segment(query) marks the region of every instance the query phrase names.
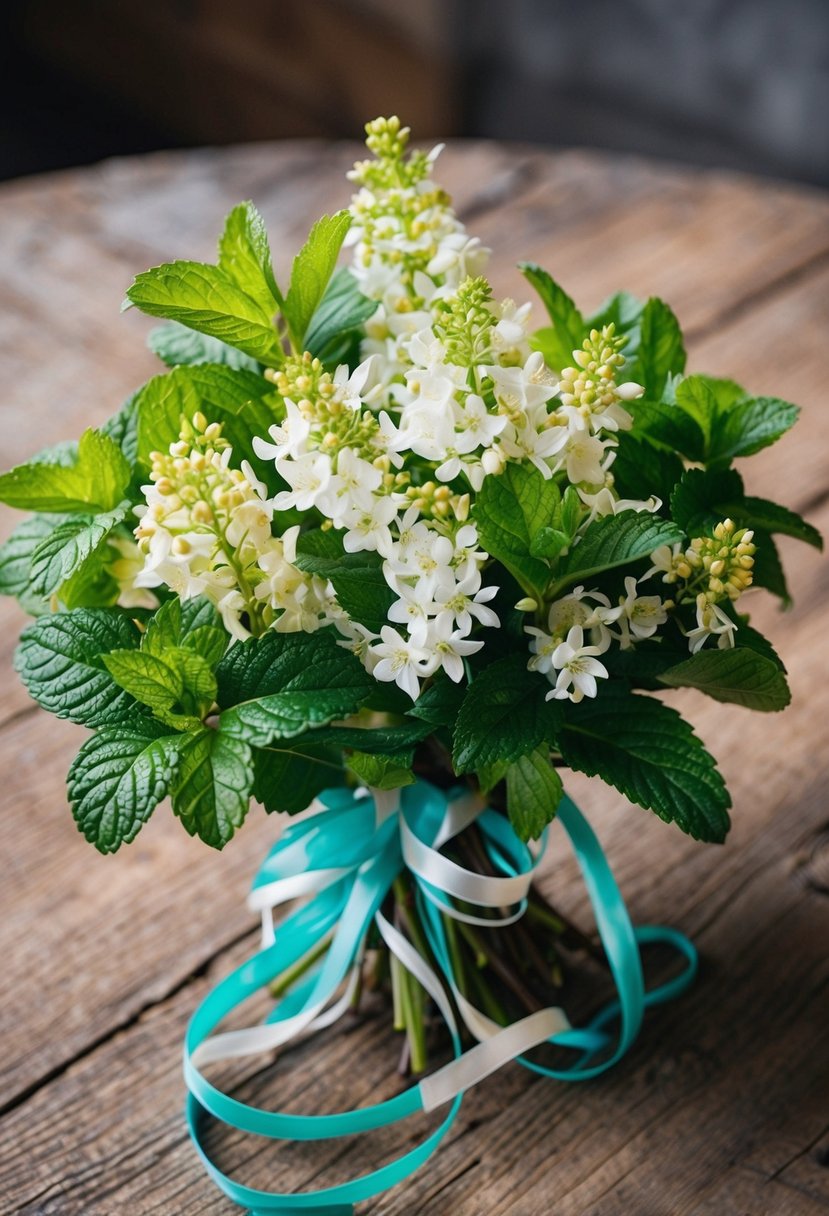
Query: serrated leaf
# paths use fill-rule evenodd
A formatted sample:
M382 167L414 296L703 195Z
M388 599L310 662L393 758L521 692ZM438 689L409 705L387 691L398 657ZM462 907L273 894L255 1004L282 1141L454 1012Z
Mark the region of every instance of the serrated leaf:
M550 743L556 738L561 722L560 702L544 700L550 686L544 678L527 670L527 660L524 654L515 654L496 661L479 673L469 686L455 721L453 762L456 773L475 771L501 761L511 762L530 752L542 742Z
M340 536L334 532L311 531L299 537L295 564L300 570L317 575L332 582L338 602L351 618L377 634L388 622L388 612L397 597L388 584L383 573L383 560L377 553L364 551L352 554L344 553Z
M631 433L621 432L617 438L616 458L613 463L614 488L622 499L646 500L654 494L664 504L668 503L674 487L681 478L684 471L683 463L676 454L636 440Z
M347 758L347 766L359 779L364 785L383 790L391 790L415 783L416 778L411 770L412 752L406 752L389 755L373 754L354 751Z
M548 747L537 748L527 755L520 757L509 766L506 773L507 809L510 821L519 838L525 841L539 838L546 827L554 818L563 793L563 787L560 776L550 761Z
M415 703L409 707L409 714L434 726L454 726L461 705L466 694L466 689L462 683L456 683L445 677L435 677L430 685L422 692Z
M676 711L653 698L628 692L623 688L604 686L595 700L586 699L577 705L565 703L565 724L557 745L567 765L588 775L601 777L632 801L655 812L667 822L674 822L694 839L721 842L728 831L730 798L714 761L690 727Z
M239 287L230 276L218 267L191 261L175 261L149 270L137 276L127 292L127 301L149 315L173 320L237 348L259 362L273 365L282 363L284 356L273 320L277 305L275 300L272 310L266 310L261 303Z
M725 513L742 526L756 528L766 532L784 535L798 539L819 549L823 550L823 538L818 530L796 513L780 505L761 498L746 496L739 501L732 503L725 502Z
M73 762L68 775L68 792L73 814L81 833L103 853L114 853L122 844L131 842L161 800L167 795L177 767L178 755L175 740L161 725L148 718L136 722L130 727L105 728L92 735L84 744Z
M137 459L137 392L131 394L116 413L112 416L99 428L101 433L105 435L117 445L129 463L134 464Z
M350 748L375 754L394 754L411 749L431 733L432 726L424 721L405 721L397 725L381 726L327 726L317 727L293 739L291 744L292 748L325 745L339 750Z
M756 549L752 571L753 577L753 586L766 589L781 600L781 607L786 608L791 606L792 601L788 588L785 573L777 546L771 535L755 529L754 538Z
M74 464L43 463L38 460L19 466L0 476L0 500L13 507L49 513L104 512L113 510L124 497L131 475L130 465L114 441L99 431L89 429L81 436Z
M103 656L114 650L138 646L139 632L127 616L116 610L80 608L73 611L40 617L24 630L15 657L15 666L30 694L43 708L59 717L87 726L110 725L131 721L139 710L134 700L113 679L104 665Z
M553 479L547 479L534 467L509 463L502 474L486 477L474 503L473 512L482 546L511 572L527 593L540 600L549 578L547 561L531 556L531 546L535 538L555 521L562 497Z
M571 583L589 578L603 571L627 564L648 555L661 545L670 545L683 539L682 530L676 524L649 513L626 510L614 516L604 516L593 521L585 531L580 542L574 546L557 571L558 576L549 593L552 596Z
M705 455L705 440L702 430L693 417L677 406L663 402L656 402L643 398L624 404L634 420L633 435L635 439L643 438L656 447L672 455L678 453L690 460L701 461Z
M183 696L184 684L180 672L162 659L150 653L133 649L113 651L103 656L103 662L115 682L135 699L154 710L169 710Z
M178 322L172 321L151 330L147 338L147 346L169 367L209 364L224 364L235 369L259 372L260 364L256 359L218 339L188 328Z
M720 412L715 420L712 432L709 458L712 463L724 464L736 457L751 455L772 444L784 434L795 422L799 414L799 407L775 398L761 397L738 401L726 411Z
M572 364L574 351L580 349L589 329L572 299L548 273L533 263L525 262L519 264L519 268L538 294L547 311L553 326L538 332L533 336L533 346L542 351L548 365L558 372Z
M310 728L321 726L355 712L371 692L373 681L354 655L339 645L331 630L322 630L312 634L279 634L274 632L232 647L217 668L221 729L225 734L244 739L256 747L265 747L277 739L295 736Z
M698 426L703 436L705 459L710 455L712 432L719 409L717 398L707 377L700 375L695 375L684 378L676 387L676 403Z
M176 597L163 604L149 621L141 642L141 650L162 658L171 649L181 647L200 655L207 663L210 668L214 667L226 650L228 638L220 623L220 618L214 606L206 597L200 596L183 601Z
M323 298L333 273L342 244L351 222L350 212L342 210L331 216L324 215L314 224L304 245L293 262L289 288L284 304L283 313L297 347L305 348L305 336L314 315Z
M295 745L290 749L273 749L257 750L254 754L255 777L253 795L269 813L281 812L295 814L305 810L316 796L327 788L341 784L343 779L342 758L333 748L317 747L297 750Z
M638 351L638 378L645 388L645 397L659 401L669 376L684 373L686 357L681 330L677 318L668 305L655 296L647 301L640 319L640 335ZM625 379L629 378L626 370Z
M481 793L488 794L504 779L510 767L510 762L497 761L491 764L483 765L477 769L475 774Z
M705 649L663 672L659 678L662 683L674 687L694 687L719 701L738 704L751 709L767 712L777 712L789 704L791 696L784 673L777 664L750 649L739 647L728 649Z
M708 470L692 469L685 472L671 495L670 502L672 516L677 524L690 536L699 535L728 517L728 512L723 510L721 503L737 504L743 497L743 482L736 470Z
M129 500L124 500L115 510L92 517L82 515L71 517L60 524L45 536L32 554L30 576L31 588L35 593L47 596L73 575L93 555L98 551L114 528L124 520L130 508Z
M256 302L265 314L272 316L276 306L282 301L275 281L267 233L262 217L252 202L246 201L235 206L227 217L218 248L218 267Z
M361 292L357 281L348 268L342 267L334 273L317 308L312 317L304 339L305 348L324 362L336 364L350 361L345 357L347 349L355 334L377 310L378 301L370 299Z
M190 835L197 835L211 847L222 849L246 817L254 780L253 755L249 746L241 739L229 737L221 731L203 729L193 734L183 737L180 746L180 767L172 792L172 808Z
M22 521L16 528L7 541L0 546L0 594L16 596L26 593L29 588L31 563L33 555L40 544L63 521L61 516L35 515Z

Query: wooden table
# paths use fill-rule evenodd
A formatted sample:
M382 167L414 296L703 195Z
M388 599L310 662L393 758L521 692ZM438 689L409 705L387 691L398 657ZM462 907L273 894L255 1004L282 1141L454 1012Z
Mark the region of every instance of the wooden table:
M685 693L677 696L719 758L735 797L734 829L724 849L696 844L599 784L575 778L570 787L597 826L637 921L668 921L693 936L703 955L701 976L690 996L648 1018L636 1048L607 1079L577 1087L538 1081L517 1067L508 1067L469 1096L449 1141L428 1169L363 1211L391 1216L540 1216L585 1213L805 1216L829 1211L829 844L826 641L829 570L813 551L794 542L783 545L797 607L783 616L761 595L754 611L789 666L795 705L783 715L756 715ZM22 618L14 603L1 604L0 754L3 774L2 997L0 1204L1 1211L82 1216L232 1212L204 1175L185 1136L179 1050L187 1017L202 993L255 945L256 929L243 904L247 884L277 825L257 813L221 857L189 838L164 810L118 858L101 858L79 837L66 806L63 775L83 733L35 708L11 672L11 654ZM495 291L526 296L514 261L530 257L545 266L588 308L619 286L670 300L687 331L691 366L803 404L802 422L779 446L745 463L749 485L791 505L829 532L829 417L826 368L829 278L829 198L816 192L720 173L671 168L622 157L469 144L445 153L439 172L473 231L494 247ZM224 214L239 198L254 197L268 222L278 270L285 268L313 216L347 202L352 147L294 143L149 156L0 187L3 465L103 420L129 391L157 369L143 345L146 319L117 311L133 272L174 257L209 257ZM394 1092L397 1047L377 1017L301 1052L276 1079L281 1099L310 1112ZM425 1121L379 1138L374 1158L360 1145L272 1147L223 1140L221 1157L256 1185L290 1188L340 1179L419 1136ZM573 865L555 847L544 871L551 896L578 918L586 901Z

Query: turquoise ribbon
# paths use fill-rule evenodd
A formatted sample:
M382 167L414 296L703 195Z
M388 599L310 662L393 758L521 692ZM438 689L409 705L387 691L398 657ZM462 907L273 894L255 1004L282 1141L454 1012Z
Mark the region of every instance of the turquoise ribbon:
M566 832L582 873L618 996L584 1027L549 1030L567 1022L560 1010L541 1011L488 1038L465 1052L445 986L458 996L441 913L460 916L449 893L431 880L428 864L459 890L485 888L487 878L472 875L437 855L458 804L453 796L422 782L391 795L341 789L329 791L320 798L324 808L291 824L267 856L254 881L251 900L264 910L264 947L219 983L198 1006L185 1033L184 1074L189 1093L186 1112L189 1131L208 1174L226 1196L256 1216L266 1213L348 1216L355 1204L401 1182L429 1159L454 1123L464 1091L509 1058L546 1077L568 1081L589 1080L620 1061L638 1034L645 1008L676 998L693 982L697 967L696 949L685 936L667 927L634 927L601 846L585 817L565 795L555 821ZM371 923L375 923L402 960L431 993L448 1023L454 1061L390 1100L338 1114L311 1116L264 1110L240 1102L209 1082L201 1069L212 1060L269 1049L315 1029L360 963ZM207 1115L243 1131L276 1140L321 1140L368 1132L444 1104L449 1108L441 1124L412 1149L373 1172L315 1192L280 1193L249 1188L220 1171L203 1147ZM506 818L481 807L457 822L477 822L490 860L510 890L527 887L547 838L536 856L515 834ZM405 866L404 850L412 863L419 909L431 949L443 975L443 987L425 961L386 924L379 911L392 883ZM262 1026L215 1036L213 1031L226 1015L328 938L330 942L316 967L279 1002ZM680 973L662 986L646 991L639 948L654 944L670 945L685 962ZM544 1039L579 1054L570 1067L553 1070L525 1057L524 1051ZM271 931L271 906L300 893L311 897ZM608 1029L618 1023L615 1044Z

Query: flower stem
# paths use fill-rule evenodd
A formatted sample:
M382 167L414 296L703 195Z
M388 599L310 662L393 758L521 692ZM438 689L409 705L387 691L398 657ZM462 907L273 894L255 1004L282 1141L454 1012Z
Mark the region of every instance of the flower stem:
M295 984L328 949L332 935L329 933L317 943L304 955L288 967L270 983L269 990L272 996L280 998Z

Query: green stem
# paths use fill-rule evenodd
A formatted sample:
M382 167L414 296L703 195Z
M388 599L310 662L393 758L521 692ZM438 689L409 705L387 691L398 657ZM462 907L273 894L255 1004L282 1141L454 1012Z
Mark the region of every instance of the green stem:
M284 970L279 976L270 983L269 990L272 996L279 999L293 986L328 949L332 935L329 933L317 943L303 956Z
M403 997L403 987L404 973L402 965L395 955L389 953L393 1007L393 1027L395 1031L403 1031L407 1029Z

